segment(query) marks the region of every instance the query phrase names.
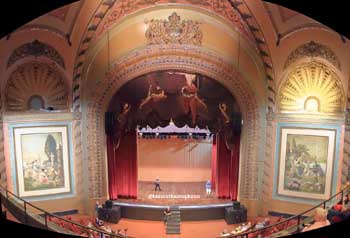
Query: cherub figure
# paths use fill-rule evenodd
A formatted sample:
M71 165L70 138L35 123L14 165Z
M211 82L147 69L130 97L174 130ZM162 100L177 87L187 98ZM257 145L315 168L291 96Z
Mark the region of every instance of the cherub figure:
M225 102L223 102L218 105L218 106L221 113L224 118L224 123L226 124L230 122L230 119L227 113L227 106Z
M153 84L150 84L149 88L148 95L145 99L143 99L139 107L139 109L141 109L147 104L151 102L158 102L158 101L166 99L167 97L165 94L164 90L162 89L158 86L154 87Z
M198 90L194 82L196 75L188 74L184 74L186 78L187 84L181 88L181 93L184 100L183 101L183 102L184 107L186 115L189 111L191 111L192 123L192 125L195 125L196 116L197 108L199 106L207 110L207 105L199 98L197 94Z
M122 112L117 116L116 120L117 122L115 126L116 127L115 130L114 138L113 140L115 149L119 147L120 139L122 132L124 129L127 123L128 119L128 115L131 109L131 105L128 103L124 103L123 105Z

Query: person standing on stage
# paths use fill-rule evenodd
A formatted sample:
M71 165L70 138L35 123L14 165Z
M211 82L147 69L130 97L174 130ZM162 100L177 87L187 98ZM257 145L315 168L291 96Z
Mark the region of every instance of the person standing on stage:
M155 191L157 191L157 188L160 192L161 190L160 185L160 181L158 177L157 177L154 183L155 183Z
M206 185L206 194L209 195L211 194L211 184L210 180L207 180Z

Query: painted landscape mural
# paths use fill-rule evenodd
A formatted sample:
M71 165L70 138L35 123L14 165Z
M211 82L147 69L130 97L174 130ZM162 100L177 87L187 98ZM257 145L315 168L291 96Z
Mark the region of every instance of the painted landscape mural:
M329 138L326 136L302 135L297 135L289 134L287 137L287 144L286 153L284 189L309 193L314 193L321 194L325 193L325 188L327 164L328 148Z
M62 135L59 131L55 133L47 133L29 134L21 135L22 147L22 151L24 182L24 190L29 191L47 189L60 188L64 186L62 142Z

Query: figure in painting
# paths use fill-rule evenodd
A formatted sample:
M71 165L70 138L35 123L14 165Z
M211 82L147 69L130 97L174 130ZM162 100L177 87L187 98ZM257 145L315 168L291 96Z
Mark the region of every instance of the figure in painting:
M115 131L113 140L114 146L115 149L119 147L120 139L120 138L122 135L122 133L125 129L127 125L130 111L131 111L131 106L129 103L125 102L122 107L122 109L121 113L117 116L114 129Z
M147 104L152 102L155 103L161 100L163 100L167 98L163 89L162 89L158 86L153 86L153 84L150 84L149 87L148 95L145 99L144 98L140 104L139 109L141 109Z
M195 123L197 114L197 107L201 107L205 110L207 110L207 105L199 98L197 94L198 90L194 82L196 75L188 74L184 74L186 78L187 84L188 85L183 86L181 90L181 92L183 99L183 104L185 111L186 115L189 111L191 112L192 124L194 127Z
M220 106L218 106L221 113L224 119L224 123L226 124L230 122L230 118L227 113L227 106L225 102L223 102L218 105Z

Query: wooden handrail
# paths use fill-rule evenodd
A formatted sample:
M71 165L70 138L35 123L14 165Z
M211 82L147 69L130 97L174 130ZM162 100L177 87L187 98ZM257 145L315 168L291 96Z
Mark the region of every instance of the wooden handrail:
M301 213L290 217L282 221L257 229L252 229L248 231L241 233L237 234L233 234L226 236L217 236L217 238L221 238L244 237L248 237L248 234L261 231L261 232L268 229L272 228L290 221L296 219L297 217L298 221L298 225L297 230L299 231L300 222L300 218L305 214L323 205L325 209L326 205L326 203L330 201L341 194L342 195L341 202L343 199L344 191L349 190L348 192L350 192L350 185L347 185L347 186L337 193L333 195L329 198L327 200L323 201L317 205Z
M83 229L84 229L107 235L112 237L129 238L135 238L135 237L116 234L111 233L92 227L85 226L81 224L76 222L59 216L46 211L31 203L21 198L15 194L5 188L1 185L0 186L0 190L6 191L5 192L6 196L4 197L10 202L8 194L10 194L17 199L23 202L24 203L25 215L25 219L27 219L27 209L28 211L27 205L28 205L36 209L44 214L45 224L44 224L47 230L48 228L47 217L50 216L50 217L54 217L60 220L62 220L68 223L73 224Z

